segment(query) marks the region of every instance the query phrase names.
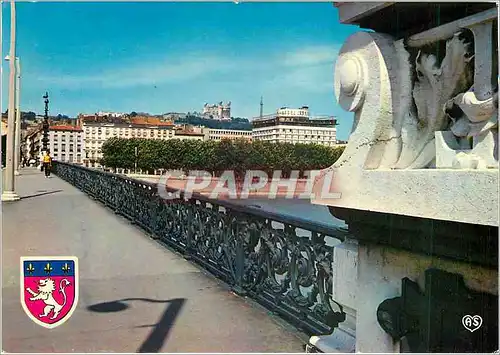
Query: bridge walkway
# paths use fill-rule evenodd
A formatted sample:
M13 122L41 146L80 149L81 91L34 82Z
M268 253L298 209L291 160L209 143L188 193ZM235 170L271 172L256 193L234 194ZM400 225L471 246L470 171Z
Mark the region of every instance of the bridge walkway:
M235 295L222 283L201 269L147 237L141 230L88 197L75 187L55 176L47 179L36 169L26 168L16 180L16 189L21 197L20 201L4 203L2 207L3 222L2 245L3 281L2 286L3 350L7 352L249 352L302 352L307 339L304 335L251 301ZM79 258L80 291L77 309L65 324L50 330L35 324L24 312L20 303L20 256L75 256Z

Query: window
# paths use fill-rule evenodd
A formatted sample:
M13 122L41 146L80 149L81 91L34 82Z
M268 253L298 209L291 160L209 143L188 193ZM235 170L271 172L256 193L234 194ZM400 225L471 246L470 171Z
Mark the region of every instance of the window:
M64 143L66 139L64 138L66 138L64 134L63 136L62 134L61 139Z
M69 154L69 162L73 162L73 154Z
M80 153L81 151L81 146L79 143L77 146L77 152Z
M61 156L61 160L64 161L66 161L66 155L63 153Z
M73 152L74 148L74 144L70 144L69 149L70 152Z
M61 150L64 152L66 149L66 144L63 143L61 146Z
M58 147L56 144L53 149L54 152L58 152Z

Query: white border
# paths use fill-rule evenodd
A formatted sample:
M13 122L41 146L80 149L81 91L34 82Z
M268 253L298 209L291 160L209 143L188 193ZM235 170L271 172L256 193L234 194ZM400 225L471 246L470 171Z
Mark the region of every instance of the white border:
M78 303L79 293L79 281L78 258L74 256L44 256L20 256L20 300L22 307L24 311L33 322L45 328L52 329L57 327L65 323L72 315L76 308ZM75 263L74 272L74 289L75 294L73 303L71 308L67 314L61 319L58 322L50 324L42 322L34 316L32 315L27 306L24 299L25 292L24 285L24 261L60 261L63 260L71 260Z

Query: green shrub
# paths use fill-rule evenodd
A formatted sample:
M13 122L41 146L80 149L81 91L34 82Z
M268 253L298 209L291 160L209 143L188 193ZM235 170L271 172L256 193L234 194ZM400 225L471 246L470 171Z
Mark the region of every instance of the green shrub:
M182 170L186 172L193 170L206 170L218 177L223 171L234 170L236 177L243 177L247 170L262 170L271 175L277 170L282 170L282 177L288 177L292 171L300 171L302 177L304 171L325 169L330 166L339 158L343 151L344 147L329 147L316 144L306 144L272 143L260 141L249 142L245 139L213 141L181 140L176 139L164 140L111 138L102 145L103 158L100 162L107 167L132 169L136 160L135 148L137 147L137 168L151 172L156 169Z

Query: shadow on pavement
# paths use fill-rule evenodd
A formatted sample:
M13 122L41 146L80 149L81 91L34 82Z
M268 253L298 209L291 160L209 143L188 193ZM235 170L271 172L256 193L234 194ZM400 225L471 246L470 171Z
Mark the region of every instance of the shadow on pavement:
M151 303L168 303L158 323L149 325L136 326L136 328L140 328L155 327L149 334L146 340L142 343L137 352L142 353L156 353L160 351L166 340L170 331L174 324L177 317L187 299L181 298L166 300L156 300L144 298L130 298L120 300L105 302L88 306L87 309L92 312L103 313L110 313L123 311L131 307L125 302L140 301Z
M40 193L31 195L23 196L20 197L21 200L30 198L37 197L45 195L52 194L60 192L64 191L63 190L59 190L49 191L39 190Z

